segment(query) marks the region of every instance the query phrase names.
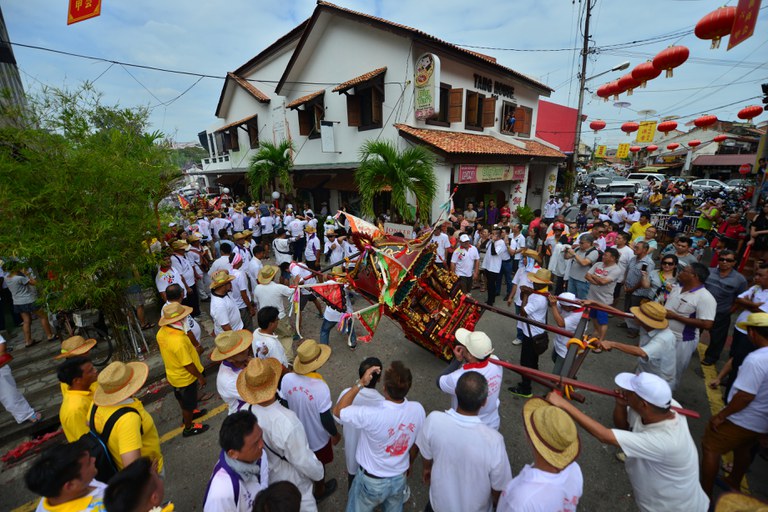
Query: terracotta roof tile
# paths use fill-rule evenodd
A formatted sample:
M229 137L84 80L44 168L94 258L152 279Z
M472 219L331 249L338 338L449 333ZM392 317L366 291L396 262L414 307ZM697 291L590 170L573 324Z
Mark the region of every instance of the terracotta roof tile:
M233 80L247 91L256 99L260 102L265 103L269 103L270 99L267 95L260 91L247 80L231 72L227 72L227 77Z
M215 130L215 132L221 132L233 127L242 125L253 119L257 117L257 113L253 115L249 116L234 122L230 123Z
M331 92L342 92L347 90L355 86L366 82L386 72L387 67L382 67L366 73L350 80L342 83L335 87Z
M402 124L394 124L395 128L399 130L400 134L432 147L446 154L453 155L473 154L478 155L499 155L545 157L550 158L565 158L564 154L557 150L536 141L530 140L514 139L526 145L524 149L489 135L473 134L451 131L416 128Z
M322 94L326 91L322 89L317 91L316 91L309 94L301 97L287 104L286 108L292 109L300 106L312 100Z
M417 29L378 17L349 9L324 1L317 1L318 7L324 7L353 15L359 17L367 18L389 26L395 28L409 32L414 35L417 35L451 49L484 61L494 66L503 72L513 75L522 80L547 91L553 91L552 88L524 74L497 63L495 58L473 51L461 47L449 42L443 40Z

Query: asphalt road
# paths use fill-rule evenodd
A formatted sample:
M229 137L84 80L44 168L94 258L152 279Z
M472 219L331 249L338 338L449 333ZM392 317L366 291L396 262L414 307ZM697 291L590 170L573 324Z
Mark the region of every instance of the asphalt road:
M341 390L356 382L359 361L369 356L379 357L385 364L396 359L402 360L413 371L413 386L407 398L422 403L427 412L446 409L450 404L448 397L439 391L435 384L436 376L445 368L445 363L405 339L397 324L385 317L371 343L359 345L356 351L350 351L337 331L333 330L331 342L334 353L320 372L329 384L334 401ZM210 473L218 455L217 434L225 413L220 413L208 420L212 430L202 435L186 439L178 435L166 441L162 446L166 467L166 498L172 500L180 511L202 510L202 500ZM580 430L582 448L578 460L584 475L584 491L579 511L636 510L628 480L622 464L615 457L615 449L602 445L584 431ZM518 383L518 375L508 371L505 376L500 409L502 431L514 475L525 465L533 460L522 425L521 413L524 400L514 397L506 391L507 386ZM690 430L698 446L710 411L700 369L695 357L675 397L686 407L701 412L702 419L689 421ZM590 354L579 372L579 379L612 389L614 374L624 371L633 371L635 364L633 357L614 351L609 353ZM511 344L515 331L515 321L487 311L476 328L489 334L494 343L496 356L518 363L520 347ZM11 510L35 498L23 487L22 473L24 465L0 474L0 480L3 484L2 510ZM327 469L328 478L337 478L340 488L318 508L322 511L344 511L346 500L346 473L342 442L335 449L335 460ZM171 394L148 407L154 418L162 435L178 428L181 422L178 406ZM404 510L423 510L428 498L428 489L421 481L421 461L417 460L409 479L412 495ZM613 400L607 397L588 394L586 403L578 407L606 425L610 425ZM304 335L308 337L319 335L320 320L310 313L305 320ZM612 319L607 338L626 342L623 331ZM754 475L765 475L766 462L759 459L751 474L751 483L762 479ZM552 366L549 351L540 358L540 369L550 371ZM204 406L212 410L222 403L215 397ZM209 390L215 389L215 373L207 376ZM534 384L534 394L544 395L546 389ZM766 491L764 482L756 492L765 496Z

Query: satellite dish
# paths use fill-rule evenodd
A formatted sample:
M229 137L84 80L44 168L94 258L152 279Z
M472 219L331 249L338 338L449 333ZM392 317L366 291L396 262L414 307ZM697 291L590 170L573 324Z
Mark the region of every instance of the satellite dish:
M625 108L631 106L631 104L630 102L622 101L618 101L620 102L616 102L612 105L615 107L621 108Z
M657 112L656 110L650 109L645 109L637 112L640 116L647 117L653 116L658 113Z

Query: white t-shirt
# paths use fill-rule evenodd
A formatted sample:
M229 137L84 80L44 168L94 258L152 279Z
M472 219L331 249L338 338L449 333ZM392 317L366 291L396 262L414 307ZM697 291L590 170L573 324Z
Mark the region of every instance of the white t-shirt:
M305 430L310 449L315 452L325 447L331 437L321 423L320 414L331 409L332 405L329 387L323 380L294 373L288 373L283 376L280 388L281 395L288 403L289 408L298 416Z
M89 508L81 509L81 512L101 511L105 510L103 503L103 499L104 493L108 485L95 479L90 482L89 486L95 488L86 495L92 498L87 507ZM48 512L49 509L45 507L44 502L47 498L41 498L35 511L36 512Z
M756 396L748 406L740 411L731 415L727 419L737 425L752 431L764 434L768 432L768 347L762 347L749 354L739 368L737 377L730 391L728 399L729 403L737 391L743 391Z
M634 222L638 222L640 218L640 213L637 209L633 213L625 212L622 216L625 223L624 228L625 233L629 233L631 226Z
M495 250L496 254L492 254L492 247L491 243L488 244L482 264L482 268L490 272L497 273L501 271L502 258L502 254L507 251L506 246L503 240L497 240L492 243Z
M360 429L356 428L351 425L347 425L343 430L344 448L345 458L348 474L352 475L356 474L359 466L356 459L356 453L360 435ZM375 389L367 388L363 388L358 392L353 401L352 405L361 406L377 406L386 399ZM339 400L351 389L346 387L339 395ZM334 417L339 424L340 422L339 418Z
M461 415L452 409L445 412L435 411L430 413L417 437L416 443L424 459L433 461L429 492L430 504L435 511L491 512L492 508L491 490L502 491L512 475L503 436L495 430L485 425L479 417Z
M281 344L277 335L263 333L257 328L253 334L252 348L254 356L262 359L269 358L274 358L281 362L282 365L287 368L290 366L286 356L284 347ZM264 351L266 348L266 354Z
M577 462L573 462L558 473L551 473L540 470L530 465L526 465L516 477L509 482L502 493L497 506L496 512L575 512L583 491L583 477L580 467Z
M515 251L526 248L526 241L525 236L521 234L516 235L510 234L510 248ZM514 257L515 260L520 260L522 257L522 253L517 253Z
M683 293L680 284L675 284L672 289L667 299L665 306L668 309L686 317L694 318L704 320L714 320L717 306L717 302L710 292L703 286ZM688 326L677 320L669 319L669 327L675 334L677 342L692 342L695 346L698 342L700 331L697 327Z
M222 326L228 324L232 330L241 330L243 325L237 305L233 299L229 295L222 297L215 294L211 294L210 305L210 315L214 322L214 334L217 335L223 332Z
M420 403L405 400L400 404L387 400L376 406L349 406L341 410L339 417L343 426L350 425L362 430L356 453L356 458L361 467L375 476L386 478L404 474L409 469L409 452L425 420L425 411Z
M316 278L315 278L313 273L302 265L297 263L292 263L290 267L290 273L293 278L298 278L298 284L305 284L309 285L318 283ZM302 288L300 292L303 295L313 295L310 289Z
M247 308L242 296L241 291L245 291L247 296L251 299L251 293L248 286L248 278L246 272L241 269L234 269L229 272L236 278L232 282L232 288L229 294L233 299L239 309Z
M455 275L462 277L472 277L474 273L475 262L479 260L479 254L476 247L470 245L466 250L460 246L454 251L451 259L451 263L455 263Z
M567 264L568 260L565 260L563 251L567 245L557 242L552 249L548 267L547 267L553 275L560 277L564 276L567 270Z
M256 216L249 217L248 222L248 229L252 231L255 238L259 238L262 234L262 230L260 221L260 217L257 212Z
M217 270L226 270L231 273L232 267L229 261L228 256L225 255L220 257L213 261L207 275L212 276Z
M709 500L699 484L699 465L697 449L689 431L686 419L675 412L673 419L645 425L637 413L629 409L628 420L631 431L616 429L612 430L622 450L626 454L625 468L630 481L637 506L642 512L675 511L706 512L709 506ZM681 405L672 399L672 406Z
M228 414L232 414L238 411L241 406L245 403L240 396L237 390L236 381L241 369L236 368L224 360L219 368L217 375L216 384L217 391L221 398L228 406Z
M460 368L449 374L439 377L439 388L445 393L451 395L451 408L456 411L458 405L455 391L459 378L465 373L469 371L476 371L484 376L488 384L488 397L486 403L479 411L478 416L483 423L491 428L498 430L500 423L500 419L498 411L500 391L503 378L503 367L492 363L488 359L482 362L465 364ZM490 355L491 358L498 359L496 356Z
M290 233L291 237L296 238L304 238L304 229L307 223L307 222L299 219L295 219L288 223L287 224L287 228Z
M621 269L620 279L618 281L619 283L623 283L626 276L627 269L629 264L631 260L634 256L634 251L627 245L620 248L615 247L618 252L620 256L617 264Z
M609 279L608 284L600 285L590 283L587 299L594 300L607 304L613 303L613 293L617 282L622 271L618 264L614 264L610 266L605 266L604 262L596 262L587 273L602 279Z
M583 308L581 308L568 312L560 308L560 313L565 323L564 329L574 333L583 313ZM554 339L553 346L554 344L554 349L558 356L565 358L567 354L567 343L572 337L557 334Z
M321 252L321 245L318 237L313 232L307 239L306 247L304 252L304 256L307 262L316 261L318 256Z
M292 297L293 289L284 285L272 281L267 284L258 284L254 291L254 298L260 308L268 306L272 306L277 308L279 312L279 319L286 317L284 302L284 298Z
M252 298L254 295L254 291L258 283L258 275L260 271L263 267L263 263L258 258L254 256L248 263L240 269L245 271L250 279L251 286L250 295Z
M441 263L445 261L446 248L447 249L451 247L450 240L446 233L441 232L432 236L431 243L436 243L436 262Z
M338 238L336 238L332 241L326 238L325 251L328 256L328 262L332 264L336 264L338 265L342 264L345 254L344 248L340 242L338 242Z
M239 484L239 494L236 507L231 476L222 468L218 469L212 476L206 500L202 512L252 512L253 504L258 493L269 485L267 449L263 448L260 464L260 474L247 477L240 475Z
M515 288L514 302L518 307L522 305L521 291L521 287L524 286L532 287L532 283L528 278L528 273L532 272L534 273L540 268L537 264L525 266L520 265L513 278L513 284L517 285L516 290ZM531 258L529 261L533 261Z
M558 214L559 210L559 206L557 201L547 201L544 206L544 218L552 219Z
M754 285L739 295L738 298L746 299L752 302L758 303L762 303L760 309L763 311L768 311L768 289L763 289L758 285ZM736 329L743 334L747 334L747 331L738 327L738 323L746 321L747 317L753 312L745 309L740 313L735 322Z
M202 330L199 324L191 315L186 316L189 331L193 334L196 340L200 343L201 339ZM172 302L165 302L164 306L169 304Z
M531 294L524 309L529 319L543 323L546 323L546 319L548 311L548 300L545 296L537 294ZM522 325L521 327L525 336L529 336L533 337L545 332L542 328L530 324L526 325ZM530 334L528 329L530 326Z
M675 389L676 363L676 338L673 332L668 328L664 329L658 329L648 332L643 329L640 330L639 347L646 352L647 358L638 357L638 363L637 370L640 372L646 372L654 374L667 381L671 388Z
M186 288L182 281L179 273L172 268L165 271L158 269L155 281L158 292L165 293L165 290L172 284L178 284L182 289L183 296L186 297Z
M274 229L275 221L274 217L270 215L260 217L260 222L262 234L270 234L274 233Z
M278 266L283 263L290 263L292 260L292 251L290 245L290 241L286 238L279 237L281 238L275 238L272 243L272 247L275 253L275 257L276 265Z

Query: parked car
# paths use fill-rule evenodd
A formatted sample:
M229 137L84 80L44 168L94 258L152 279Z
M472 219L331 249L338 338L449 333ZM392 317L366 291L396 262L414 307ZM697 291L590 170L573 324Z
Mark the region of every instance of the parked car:
M732 179L725 182L727 187L731 187L731 189L740 188L746 189L747 188L756 186L756 182L751 179Z
M618 181L614 180L605 188L606 192L616 193L620 193L626 195L629 193L636 193L637 191L636 185L634 183L627 181Z
M599 204L602 205L612 206L618 201L622 200L627 195L623 192L610 191L608 192L604 192L598 193L596 197Z
M564 217L566 223L570 224L576 221L579 211L579 206L572 205L566 208L562 213ZM609 204L601 204L597 206L600 209L601 213L607 214L610 210L613 203ZM587 210L588 214L594 206L589 205Z
M598 190L605 190L610 184L612 180L609 176L600 176L594 177L590 175L587 182L589 184L594 184Z
M647 186L649 177L650 178L660 183L666 179L665 175L661 173L645 173L638 172L634 173L630 173L626 179L634 184L639 188Z
M707 192L715 190L723 189L729 192L732 188L725 183L719 180L713 179L697 179L690 183L692 189L697 192Z

